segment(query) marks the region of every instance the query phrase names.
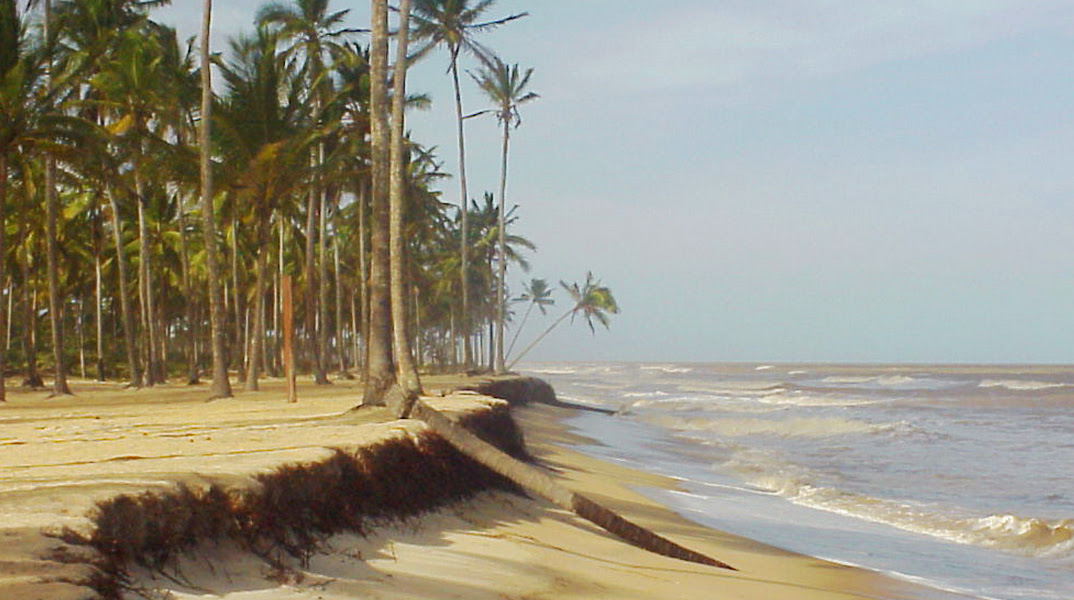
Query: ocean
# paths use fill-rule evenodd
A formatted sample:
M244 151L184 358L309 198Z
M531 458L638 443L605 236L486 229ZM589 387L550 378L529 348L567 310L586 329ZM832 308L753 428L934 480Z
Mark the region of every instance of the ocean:
M682 484L677 491L642 490L697 522L786 549L886 573L933 587L939 597L963 596L1003 600L1069 600L1074 598L1074 367L731 364L531 363L524 371L549 381L563 400L615 409L617 414L582 413L568 423L595 442L582 448L588 453L676 478Z

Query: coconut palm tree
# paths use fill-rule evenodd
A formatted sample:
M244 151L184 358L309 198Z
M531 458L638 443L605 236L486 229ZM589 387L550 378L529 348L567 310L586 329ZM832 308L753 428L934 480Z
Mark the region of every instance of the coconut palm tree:
M258 11L257 22L277 28L285 39L293 40L288 52L293 55L302 54L303 60L302 73L306 80L315 115L323 116L332 91L330 74L325 64L331 54L338 53L342 48L341 42L359 30L341 27L350 10L329 12L329 0L293 0L293 3L272 2ZM327 196L323 179L319 179L309 190L307 215L306 268L307 331L313 337L315 379L318 384L329 384L326 373L327 343L326 306L327 302L326 263L324 236ZM321 142L311 152L311 163L323 172L325 162L325 146ZM315 263L319 248L320 264ZM318 219L321 231L318 236Z
M227 94L217 114L217 127L231 179L230 192L238 205L251 211L238 217L253 225L255 260L254 303L246 390L257 390L264 344L264 302L268 280L267 267L270 250L272 218L300 180L311 143L317 134L310 134L303 126L308 120L297 74L290 70L286 55L278 51L278 34L260 26L253 37L243 36L232 42L232 57L222 70L228 87Z
M527 303L527 308L522 320L512 339L511 343L506 351L506 355L510 355L521 332L527 322L532 310L535 306L539 309L542 315L547 315L547 307L554 305L554 301L551 297L552 290L545 279L537 278L532 278L528 285L524 283L524 291L516 301Z
M225 311L217 246L216 222L214 211L210 139L212 98L210 44L212 0L204 0L200 35L201 119L199 130L199 158L202 230L208 274L213 370L211 397L216 398L231 397L232 393L227 371Z
M367 370L362 405L384 404L388 390L395 381L392 348L390 291L390 258L389 253L390 233L388 229L389 214L390 160L387 98L388 10L386 0L371 0L372 35L370 49L370 103L372 176L371 223L370 303L369 332L367 347Z
M488 63L493 53L476 40L476 35L523 17L529 13L520 13L496 20L483 21L484 15L494 4L494 0L415 0L413 9L414 17L413 38L421 42L415 56L422 56L436 47L444 47L449 52L449 71L453 81L457 129L460 193L459 204L462 217L460 250L461 262L461 284L463 331L468 331L470 294L467 277L469 264L468 251L469 238L467 210L468 198L462 100L458 72L458 62L461 52L471 54L484 63ZM464 339L464 363L468 366L473 363L473 352L468 334Z
M532 342L509 364L508 369L512 367L569 316L572 320L579 315L583 316L592 333L596 332L594 323L598 323L608 328L610 324L610 314L619 314L619 308L610 289L594 278L592 272L587 272L585 283L581 287L576 282L569 285L561 280L561 286L568 292L574 305L561 316L546 330Z
M410 344L408 316L408 279L406 275L404 250L405 246L404 222L406 187L405 177L408 159L404 154L404 124L406 97L406 80L408 64L408 43L410 8L410 0L400 0L398 11L398 32L396 38L396 57L394 66L391 111L389 197L390 201L390 287L394 356L397 383L403 388L403 401L399 407L393 407L399 417L408 416L413 402L422 391Z
M505 309L506 299L504 282L506 276L505 227L505 199L510 132L521 124L521 118L518 107L539 98L538 94L527 90L533 69L528 69L521 75L517 64L509 66L497 57L493 57L492 62L472 77L495 108L470 115L493 114L502 125L502 142L499 201L499 252L496 305L497 313L497 329L495 353L495 372L504 372L504 349L503 342L505 327Z

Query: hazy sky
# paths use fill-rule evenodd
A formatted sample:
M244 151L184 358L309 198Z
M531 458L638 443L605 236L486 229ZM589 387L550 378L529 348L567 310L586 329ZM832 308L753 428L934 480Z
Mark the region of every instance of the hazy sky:
M981 362L1073 362L1074 352L1074 3L1067 0L752 0L656 2L500 0L490 17L528 10L531 15L483 38L508 62L535 68L531 87L543 97L524 108L524 122L513 138L507 202L520 204L521 232L539 245L532 274L509 273L511 286L533 276L575 281L590 269L614 290L624 312L594 338L583 325L565 326L531 354L534 359ZM433 55L411 72L410 88L433 95L434 109L411 115L409 126L420 143L438 146L447 171L456 171L453 107L444 54ZM499 140L494 120L467 124L469 178L472 197L498 186ZM249 26L259 1L216 0L216 51L225 37ZM193 35L201 14L196 0L179 0L156 16ZM368 3L334 1L334 9L351 8L355 25L367 24ZM463 98L468 111L485 107L469 81ZM444 200L458 202L457 181L444 183ZM560 291L554 312L566 309L567 297ZM540 330L531 322L523 339Z

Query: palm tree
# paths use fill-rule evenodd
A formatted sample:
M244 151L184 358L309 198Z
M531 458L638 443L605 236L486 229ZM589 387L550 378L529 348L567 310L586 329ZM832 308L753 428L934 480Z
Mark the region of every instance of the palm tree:
M580 314L584 317L592 333L596 332L594 321L609 329L610 321L609 314L619 314L619 308L610 289L600 283L591 272L587 272L585 283L580 287L577 282L569 285L561 280L561 285L568 293L575 304L561 316L546 330L525 348L509 365L508 369L513 368L515 364L569 316L573 319Z
M404 154L404 118L406 99L407 56L410 12L410 0L400 0L398 11L399 15L391 110L390 155L390 263L393 343L397 382L404 390L402 406L393 407L399 417L408 416L414 400L421 392L421 383L415 366L409 337L407 281L404 256L405 240L404 228L405 178L407 167L407 158Z
M517 107L540 97L535 93L527 90L528 85L533 69L527 69L521 76L517 64L510 67L497 57L493 57L493 63L487 66L476 75L470 74L496 108L488 111L482 111L471 116L482 114L494 114L502 126L502 143L499 202L499 252L496 305L497 311L497 330L495 354L495 372L504 372L504 350L503 346L506 298L504 281L506 276L505 227L505 199L510 131L521 124L521 118Z
M218 114L219 137L225 150L224 157L231 175L230 195L239 202L234 206L250 209L250 214L237 215L242 221L253 224L255 263L254 303L246 390L257 390L264 345L264 302L268 278L267 263L270 251L272 217L300 180L312 140L318 136L301 127L306 120L305 103L299 93L302 87L296 75L290 70L286 55L278 51L278 34L260 26L253 37L241 37L232 43L233 57L222 70L229 90Z
M460 250L461 260L463 332L468 332L469 307L468 256L467 246L469 242L467 210L468 198L466 172L462 101L458 73L458 61L460 53L465 52L476 56L481 62L488 63L492 53L475 39L476 34L490 30L509 22L524 17L529 13L521 13L490 21L482 21L483 14L493 6L495 0L478 0L473 3L469 0L416 0L414 7L414 38L423 42L416 55L421 56L439 46L445 47L449 54L449 69L453 81L457 128L460 191L459 205L462 218ZM468 334L464 339L464 363L468 366L473 363L473 353Z
M339 42L359 30L340 27L350 10L328 12L329 0L294 0L292 5L274 1L260 9L257 16L257 22L276 27L284 37L295 40L288 52L292 54L301 52L304 58L303 73L306 79L315 114L323 116L331 91L331 81L325 62L329 53L338 53L342 48ZM325 364L327 359L326 290L326 261L324 240L327 194L322 178L309 189L307 217L306 268L307 330L314 339L315 380L319 384L328 384ZM325 147L323 142L311 151L311 162L320 171L324 171ZM314 276L316 252L318 241L320 252L318 276ZM316 232L320 216L320 235ZM315 280L318 284L315 294L314 284Z
M213 374L211 390L211 398L224 398L232 395L227 369L225 320L225 309L221 283L214 212L210 139L211 131L211 113L212 101L210 43L212 0L203 0L200 55L202 93L201 98L201 121L199 129L199 161L201 196L202 229L208 274L212 344Z
M388 51L387 0L371 0L372 36L370 50L370 103L372 175L370 292L369 337L367 347L367 370L362 405L384 404L387 391L395 380L392 351L391 312L390 299L389 213L390 161L387 104L387 57Z
M528 285L524 284L524 291L516 301L527 302L527 309L520 324L513 337L511 343L506 351L506 355L510 355L521 332L535 306L539 309L542 315L546 315L547 311L546 307L554 305L554 301L551 297L551 289L545 279L533 278Z

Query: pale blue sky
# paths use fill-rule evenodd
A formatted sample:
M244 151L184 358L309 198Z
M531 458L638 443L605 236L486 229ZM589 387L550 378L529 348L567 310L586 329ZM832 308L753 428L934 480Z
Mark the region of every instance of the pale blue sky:
M978 362L1073 362L1074 349L1074 3L1064 0L756 0L658 2L500 0L491 17L527 10L531 15L484 38L508 62L536 68L531 85L543 98L525 108L523 125L513 138L508 202L521 204L521 231L539 245L532 275L509 274L515 287L526 276L579 280L589 268L614 290L624 312L594 338L581 324L558 331L533 353L533 359ZM411 115L410 126L419 142L439 147L447 171L456 171L453 111L444 55L433 55L411 73L410 88L433 95L433 111ZM497 188L499 144L492 120L467 124L471 196ZM259 1L217 0L217 40L248 26ZM201 2L178 0L158 16L194 34ZM355 25L366 24L369 3L335 1L335 9L352 7ZM485 107L470 82L463 92L468 111ZM457 202L457 181L447 181L443 198Z

